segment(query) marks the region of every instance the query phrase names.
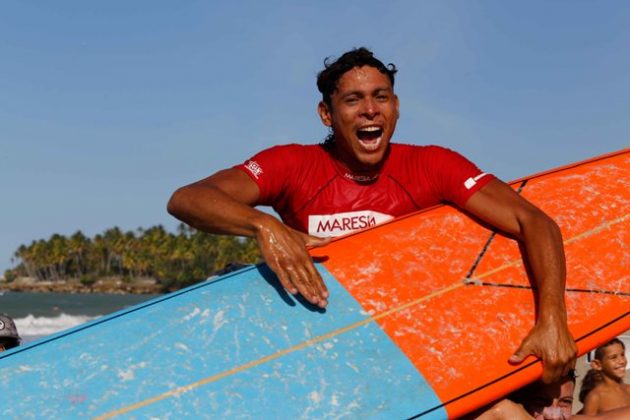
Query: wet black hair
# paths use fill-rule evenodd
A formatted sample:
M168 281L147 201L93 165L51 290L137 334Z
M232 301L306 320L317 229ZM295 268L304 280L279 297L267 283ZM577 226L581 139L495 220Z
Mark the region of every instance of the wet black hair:
M356 67L368 66L373 67L388 77L393 88L394 84L394 77L397 71L396 65L390 63L387 65L375 57L371 51L364 47L355 48L341 55L338 59L331 61L331 57L327 57L324 61L324 69L318 73L317 80L317 85L318 89L322 94L322 99L329 107L331 104L331 96L337 88L339 79L347 72Z

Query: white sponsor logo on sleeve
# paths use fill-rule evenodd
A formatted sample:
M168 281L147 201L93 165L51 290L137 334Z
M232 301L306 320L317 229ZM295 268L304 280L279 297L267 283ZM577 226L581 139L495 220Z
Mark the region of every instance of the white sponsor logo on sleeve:
M250 160L245 164L245 168L250 171L255 178L258 179L259 177L263 172L262 168L260 166L257 162Z
M484 172L473 178L473 177L468 178L465 182L464 184L465 188L469 190L475 186L478 180L487 175L488 174Z

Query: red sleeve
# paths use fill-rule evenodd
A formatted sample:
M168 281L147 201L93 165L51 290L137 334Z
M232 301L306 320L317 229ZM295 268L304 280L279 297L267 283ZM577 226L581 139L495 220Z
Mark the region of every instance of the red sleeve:
M258 185L260 193L259 199L257 204L262 205L277 205L284 200L284 193L287 189L286 181L290 180L291 164L296 161L295 156L297 145L279 145L263 150L241 164L234 167L244 171Z
M432 188L435 194L442 199L453 203L460 207L464 207L468 199L476 192L491 181L496 178L494 175L483 172L477 166L460 154L452 150L438 146L429 146L427 149L427 154L425 162L426 175L432 184Z

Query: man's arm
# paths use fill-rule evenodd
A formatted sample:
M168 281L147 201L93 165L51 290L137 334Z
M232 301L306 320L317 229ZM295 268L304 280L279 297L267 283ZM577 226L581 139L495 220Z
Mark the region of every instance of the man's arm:
M288 227L276 218L253 207L259 198L258 186L241 170L231 168L219 172L209 177L178 189L172 196L168 204L168 212L184 222L202 231L219 234L227 234L252 237L256 239L264 259L277 276L284 288L292 294L299 293L311 303L325 308L327 302L328 292L321 277L315 268L306 247L324 245L330 241L304 234Z
M520 363L529 353L542 358L544 370L542 380L547 383L556 381L567 375L569 370L574 368L577 351L575 343L568 329L564 293L566 270L561 232L555 222L540 210L520 196L507 185L498 180L493 180L470 198L465 206L465 210L502 231L516 238L524 245L527 258L538 288L538 311L536 324L523 341L515 353L510 359L510 363Z

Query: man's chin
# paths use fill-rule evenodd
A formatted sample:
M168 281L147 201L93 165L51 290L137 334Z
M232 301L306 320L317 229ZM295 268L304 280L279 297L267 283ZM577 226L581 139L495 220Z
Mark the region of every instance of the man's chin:
M365 166L374 168L379 166L382 162L385 156L386 152L386 148L381 145L378 149L372 150L361 149L355 157L360 163Z
M358 160L361 167L361 170L365 171L369 171L378 169L382 163L384 155L383 153L374 154L369 156L362 155Z

